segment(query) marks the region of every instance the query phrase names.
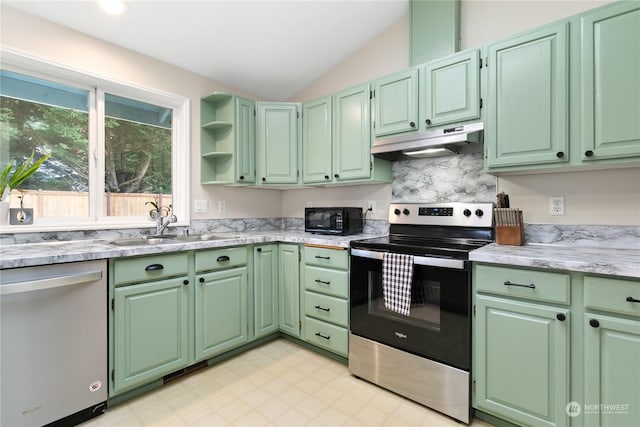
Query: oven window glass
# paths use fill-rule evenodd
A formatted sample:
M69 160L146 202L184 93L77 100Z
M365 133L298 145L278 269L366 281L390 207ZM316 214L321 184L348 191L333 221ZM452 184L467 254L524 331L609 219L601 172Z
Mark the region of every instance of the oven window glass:
M382 274L378 271L368 271L368 311L370 315L386 318L408 323L419 327L431 329L436 331L440 331L441 317L441 305L440 296L441 284L439 281L431 279L420 273L421 269L418 268L414 270L414 275L411 287L411 302L408 316L389 309L385 307L382 279Z

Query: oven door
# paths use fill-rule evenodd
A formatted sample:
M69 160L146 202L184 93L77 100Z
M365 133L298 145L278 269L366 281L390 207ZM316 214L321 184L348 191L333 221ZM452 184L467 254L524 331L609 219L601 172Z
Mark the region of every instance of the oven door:
M350 284L350 327L351 333L461 369L470 370L470 325L471 306L470 302L471 284L469 263L463 260L422 257L414 257L413 278L411 288L411 306L409 315L403 315L385 308L383 296L382 274L383 252L352 248L351 253Z

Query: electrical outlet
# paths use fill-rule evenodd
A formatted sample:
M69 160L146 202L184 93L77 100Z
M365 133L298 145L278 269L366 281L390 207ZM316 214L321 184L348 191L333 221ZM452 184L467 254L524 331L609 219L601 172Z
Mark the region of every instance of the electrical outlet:
M221 200L222 201L218 201L218 213L225 213L226 209L226 202Z
M560 196L554 197L549 197L549 214L553 216L561 216L565 215L564 197Z
M375 214L375 201L371 200L367 202L367 210L372 213L370 214Z
M201 200L198 199L194 200L194 212L197 213L207 213L208 211L208 200Z

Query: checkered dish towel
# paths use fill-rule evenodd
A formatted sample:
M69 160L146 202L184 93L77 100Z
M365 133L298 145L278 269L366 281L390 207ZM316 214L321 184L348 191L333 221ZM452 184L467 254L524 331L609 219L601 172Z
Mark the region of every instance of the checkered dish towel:
M412 280L414 259L413 255L390 253L384 253L382 270L383 274L383 279L382 283L385 308L398 313L408 316L410 315L411 297L411 284Z

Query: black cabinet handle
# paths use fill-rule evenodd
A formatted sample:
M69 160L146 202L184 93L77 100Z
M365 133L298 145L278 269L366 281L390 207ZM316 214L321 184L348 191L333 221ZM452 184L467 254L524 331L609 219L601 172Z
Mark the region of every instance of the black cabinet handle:
M626 298L626 301L629 302L636 303L640 303L640 299L636 299L630 296Z
M320 256L316 255L315 258L318 259L323 259L330 260L330 257L328 256Z
M221 255L223 256L219 256L216 260L218 262L225 262L230 260L229 256L225 255Z
M524 287L527 288L534 289L536 288L535 284L522 284L514 283L509 281L505 281L504 284L506 286Z
M150 264L152 265L148 265L145 269L145 271L158 271L163 269L164 268L162 264Z
M431 120L430 119L426 119L425 121L426 125L430 125L431 124Z
M329 335L325 335L319 332L316 332L315 335L319 337L323 338L327 340L330 340L330 336Z
M599 327L599 321L595 319L591 319L589 322L590 326L594 327L595 328Z
M183 285L188 285L189 284L189 280L184 280L183 283Z
M266 181L266 178L264 177L263 176L261 180L263 181L261 182L264 182Z
M557 320L561 321L565 321L566 319L566 318L565 314L561 313L558 313L556 316Z
M316 279L315 282L317 283L326 284L324 285L329 285L332 283L329 281L325 281L318 279Z
M564 152L560 151L556 153L557 158L561 159L564 158L565 154Z
M244 176L240 176L239 178L240 180L244 180L246 178Z
M586 157L592 157L594 153L592 150L586 150L588 151L584 151L586 152L584 153Z
M329 175L325 175L324 178L325 180L329 180L330 179Z
M262 252L262 248L257 248L256 251L258 252Z
M338 179L339 178L339 174L334 174L334 178Z
M206 280L202 277L200 277L199 280L200 283L204 283L205 281Z
M410 122L409 124L411 128L415 128L415 122L411 121L413 122Z
M318 305L317 304L314 308L324 311L329 312L330 310L330 308L325 308Z

